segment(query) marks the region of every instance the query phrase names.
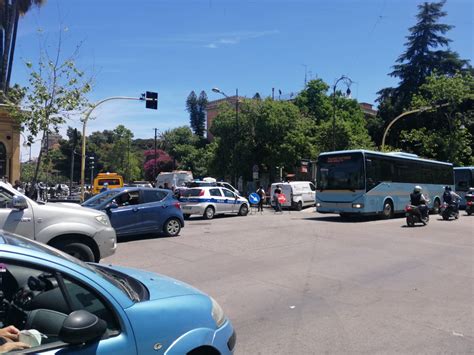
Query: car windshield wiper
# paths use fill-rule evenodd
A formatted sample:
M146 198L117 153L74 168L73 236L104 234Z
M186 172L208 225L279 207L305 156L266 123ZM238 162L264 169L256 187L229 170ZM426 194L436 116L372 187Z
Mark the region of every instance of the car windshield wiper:
M112 273L110 273L103 269L96 267L95 269L105 276L117 286L121 288L128 296L128 297L134 301L140 301L140 297L139 296L126 280Z

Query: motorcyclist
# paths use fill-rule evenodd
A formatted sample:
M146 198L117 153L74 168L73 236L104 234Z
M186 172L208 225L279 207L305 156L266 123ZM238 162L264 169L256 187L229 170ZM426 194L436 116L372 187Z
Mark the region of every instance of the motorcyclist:
M412 205L418 207L419 210L421 214L422 218L426 218L428 214L428 209L427 205L428 201L422 193L422 189L419 185L415 186L413 191L410 195L411 206Z
M445 190L443 194L443 202L454 207L455 212L459 212L459 202L461 198L460 196L453 191L452 190L450 186L445 186Z

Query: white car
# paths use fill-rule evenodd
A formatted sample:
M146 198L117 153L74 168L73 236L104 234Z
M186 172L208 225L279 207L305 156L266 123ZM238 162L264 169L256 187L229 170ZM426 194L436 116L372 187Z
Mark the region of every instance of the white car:
M0 229L32 239L57 248L84 261L97 262L102 258L112 255L116 248L116 234L106 213L94 210L72 203L38 203L25 196L7 184L0 182Z
M200 186L202 187L189 188L182 191L180 198L181 206L185 220L192 215L200 215L207 219L212 219L215 215L233 213L243 216L247 215L249 211L249 203L247 199L238 195L226 188L215 186Z

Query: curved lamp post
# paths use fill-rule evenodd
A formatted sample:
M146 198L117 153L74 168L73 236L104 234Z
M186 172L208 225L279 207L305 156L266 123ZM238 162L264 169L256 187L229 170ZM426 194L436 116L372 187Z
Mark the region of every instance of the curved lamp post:
M429 106L421 107L421 108L408 111L402 113L391 121L385 130L383 135L381 147L381 150L385 149L384 148L386 137L390 128L391 128L396 121L403 117L417 112L421 112L429 110L434 108L438 108L447 106L450 104L440 104L442 105Z
M83 120L82 119L83 124L82 135L82 142L81 165L81 201L84 201L85 183L85 172L86 150L86 128L87 122L90 116L94 109L103 103L108 101L115 100L137 100L141 101L145 99L143 98L128 97L120 96L115 97L110 97L102 100L92 105L90 109L86 114Z
M336 127L336 106L335 95L337 84L341 81L342 81L346 84L347 88L346 93L348 97L351 93L350 87L353 82L350 78L344 75L342 75L339 79L338 78L333 86L333 123L332 121L333 149L335 152L336 148L336 137L335 133Z

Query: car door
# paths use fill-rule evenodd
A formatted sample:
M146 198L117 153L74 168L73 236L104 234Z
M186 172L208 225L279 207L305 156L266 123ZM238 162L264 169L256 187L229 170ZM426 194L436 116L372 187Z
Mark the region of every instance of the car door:
M140 229L143 231L162 231L163 225L168 218L170 213L170 203L166 199L169 193L155 189L145 189L140 191L141 195L141 201L139 208Z
M111 354L123 355L136 354L136 345L130 323L123 310L110 294L106 293L96 284L76 271L66 269L59 265L42 260L40 264L22 259L20 260L5 259L5 268L14 279L19 292L30 287L33 282L37 287L37 291L31 293L26 320L26 324L11 324L18 328L35 329L47 336L42 338L41 345L19 351L18 353L25 354ZM106 335L100 338L81 345L70 345L59 340L59 333L64 319L72 312L78 310L84 310L97 316L106 323ZM18 313L23 309L19 301Z
M238 210L238 206L236 209L236 206L239 202L236 195L232 192L226 188L222 188L222 191L224 195L226 201L225 206L225 212L228 213L237 212Z
M216 211L216 213L225 213L225 212L227 208L226 204L226 200L223 195L221 189L216 187L217 188L210 188L209 191L210 198L210 202L214 204Z
M0 186L0 228L10 232L14 233L33 239L35 239L34 217L31 205L29 201L27 201L29 207L23 210L14 209L12 208L13 192Z
M139 210L137 205L133 204L121 204L120 202L125 194L128 194L128 192L124 192L114 197L117 204L115 208L110 208L108 212L111 223L114 228L116 232L117 236L124 235L134 235L137 231L137 224L139 224Z

